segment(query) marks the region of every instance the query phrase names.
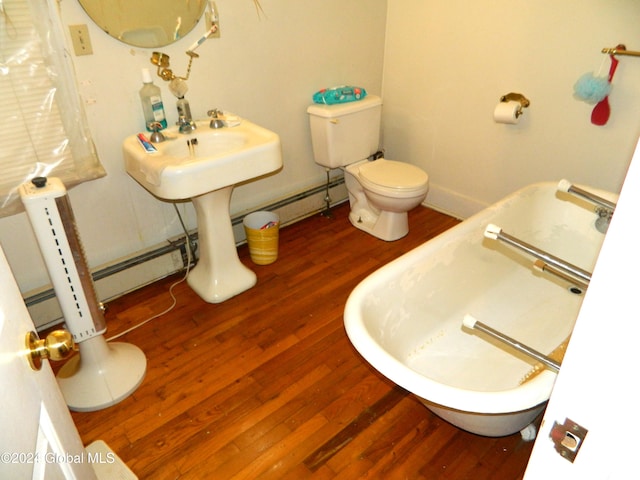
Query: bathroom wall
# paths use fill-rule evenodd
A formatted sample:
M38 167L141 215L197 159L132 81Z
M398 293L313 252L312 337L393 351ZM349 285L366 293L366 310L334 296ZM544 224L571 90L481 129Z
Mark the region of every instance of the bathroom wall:
M187 94L194 117L206 117L206 111L215 107L234 112L276 132L281 136L284 164L282 172L235 189L232 200L232 213L237 214L324 183L325 171L313 162L306 110L313 93L321 87L350 83L366 86L373 93L381 94L386 12L386 0L328 0L321 2L284 2L261 0L265 15L258 16L253 0L217 0L221 30L221 38L208 40L198 50L200 57L194 61ZM144 123L138 95L141 85L141 68L154 66L148 61L154 49L136 48L120 43L96 27L75 0L64 0L60 7L65 25L88 24L94 55L73 57L79 86L99 155L108 173L105 178L80 185L69 192L79 231L92 269L165 242L182 231L173 206L154 198L124 172L120 144L125 137L143 130ZM25 294L48 283L47 274L25 214L0 219L0 239L21 289ZM204 33L204 25L198 25L192 33L176 44L158 49L170 55L172 68L177 75L185 75L188 59L185 50ZM159 77L155 83L161 86L169 123L176 123L175 99ZM178 205L190 228L195 228L195 216L190 201ZM150 280L141 274L140 283Z
M484 2L417 0L329 0L320 3L261 0L266 16L259 17L251 0L216 0L221 20L221 38L204 42L194 63L187 96L195 116L201 117L212 107L227 109L276 131L282 138L284 167L281 173L235 188L231 212L241 213L324 183L325 171L313 163L306 113L311 94L320 87L349 82L384 96L383 131L387 156L419 165L429 173L431 186L426 203L463 218L519 187L535 181L566 179L618 191L640 130L640 58L621 57L611 97L612 115L608 125L598 128L589 122L591 106L572 97L574 83L585 71L608 71L608 57L599 50L624 42L629 49L640 50L640 36L636 27L640 6L636 0L575 0L566 2L507 0ZM130 47L114 40L95 26L75 0L60 2L64 24L88 24L94 55L73 57L79 85L98 152L108 174L105 178L81 185L69 191L78 226L92 269L157 245L182 232L172 205L153 198L124 172L120 144L124 137L142 130L143 119L139 103L140 69L148 66L152 49ZM24 213L0 220L0 239L23 293L45 286L49 280ZM511 91L524 93L532 102L518 125L495 124L491 115L500 96ZM187 56L183 53L205 30L200 25L179 43L160 49L171 56L171 67L179 74L186 72ZM159 78L170 123L177 121L173 97ZM127 284L140 284L166 271L128 273ZM187 201L178 205L190 229L196 225L192 206Z
M612 112L608 124L600 128L589 123L592 106L573 98L573 85L583 73L601 71L606 76L610 65L609 57L601 53L602 48L624 43L629 50L640 50L640 3L635 0L578 0L559 2L548 0L495 0L482 2L422 0L393 0L388 7L383 96L384 145L387 157L406 161L424 168L429 174L431 187L426 203L464 218L521 186L537 181L566 179L618 192L640 131L640 57L620 57L610 98ZM493 121L493 110L500 97L509 92L520 92L530 99L531 104L517 125L498 124Z

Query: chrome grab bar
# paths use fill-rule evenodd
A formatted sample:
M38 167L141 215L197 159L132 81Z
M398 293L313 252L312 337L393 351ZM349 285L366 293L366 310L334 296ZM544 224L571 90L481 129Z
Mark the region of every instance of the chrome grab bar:
M463 326L464 326L472 330L478 330L526 355L527 356L536 360L555 372L559 372L561 365L549 357L526 345L500 332L477 320L469 314L466 314L463 320Z
M573 194L586 200L600 207L613 211L616 207L616 203L610 201L581 188L577 187L567 180L563 178L559 183L557 187L558 190L564 192Z
M518 239L502 231L502 228L492 224L485 228L484 236L490 239L503 241L505 243L529 254L562 271L587 283L591 281L591 273L558 258L521 240Z

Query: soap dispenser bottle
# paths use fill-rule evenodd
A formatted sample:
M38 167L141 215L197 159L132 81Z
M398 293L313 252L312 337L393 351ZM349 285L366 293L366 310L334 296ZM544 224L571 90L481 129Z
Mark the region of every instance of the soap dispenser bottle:
M145 125L148 131L153 131L153 129L150 125L156 122L161 124L163 129L167 128L167 122L163 105L160 88L154 84L149 69L145 68L142 71L143 86L139 93L145 120Z

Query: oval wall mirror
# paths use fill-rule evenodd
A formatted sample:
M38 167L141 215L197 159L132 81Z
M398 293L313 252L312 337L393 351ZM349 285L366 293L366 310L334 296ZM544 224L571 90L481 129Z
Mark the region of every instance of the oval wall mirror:
M78 0L86 12L97 25L112 37L132 46L153 48L168 45L183 37L191 31L198 22L204 11L207 0Z

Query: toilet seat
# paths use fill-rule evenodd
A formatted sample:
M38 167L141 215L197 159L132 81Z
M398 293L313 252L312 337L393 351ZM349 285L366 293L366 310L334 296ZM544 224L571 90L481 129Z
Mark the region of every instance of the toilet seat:
M387 193L391 196L409 196L426 192L428 184L428 174L414 165L382 158L374 161L366 161L358 165L358 171L361 183L365 188L382 193Z

